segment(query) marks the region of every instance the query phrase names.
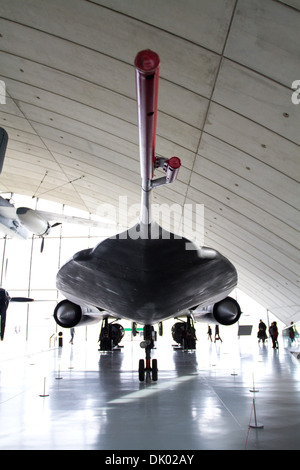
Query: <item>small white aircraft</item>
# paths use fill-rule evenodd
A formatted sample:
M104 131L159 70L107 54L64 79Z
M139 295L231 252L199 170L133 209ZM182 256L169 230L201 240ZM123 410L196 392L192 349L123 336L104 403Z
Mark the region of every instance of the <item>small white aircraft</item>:
M51 225L43 213L43 212L24 207L16 208L10 198L6 199L0 196L0 231L4 233L4 234L13 238L27 239L30 233L32 233L38 237L42 237L46 236L50 233L51 227L61 224L57 222Z
M97 220L50 212L38 210L26 207L18 207L17 209L12 201L12 194L7 200L0 195L0 232L12 238L16 238L26 240L30 234L42 238L41 251L42 252L44 248L44 238L50 234L51 229L63 223L83 225L91 227L109 227L110 225L115 226L115 222L99 217Z

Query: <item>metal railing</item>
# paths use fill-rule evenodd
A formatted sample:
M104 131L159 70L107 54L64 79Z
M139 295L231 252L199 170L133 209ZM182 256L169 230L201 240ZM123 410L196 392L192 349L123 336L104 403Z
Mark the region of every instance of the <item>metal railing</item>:
M57 333L55 333L51 335L49 339L49 348L51 348L52 338L53 340L53 344L54 342L53 346L55 347L57 339Z

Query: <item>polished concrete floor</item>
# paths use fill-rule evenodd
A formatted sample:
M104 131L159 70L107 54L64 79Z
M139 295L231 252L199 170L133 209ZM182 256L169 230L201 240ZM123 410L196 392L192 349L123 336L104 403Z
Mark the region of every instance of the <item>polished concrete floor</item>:
M159 339L153 356L158 358L159 377L156 383L139 383L137 371L138 359L143 357L143 351L139 346L139 341L125 340L123 349L109 353L99 353L97 343L75 342L72 346L66 340L64 346L34 352L16 345L8 351L4 350L0 359L0 449L29 449L138 450L194 450L231 449L235 450L300 449L300 365L287 349L272 350L271 345L262 346L247 338L211 343L204 337L198 343L196 352L173 350L171 342Z

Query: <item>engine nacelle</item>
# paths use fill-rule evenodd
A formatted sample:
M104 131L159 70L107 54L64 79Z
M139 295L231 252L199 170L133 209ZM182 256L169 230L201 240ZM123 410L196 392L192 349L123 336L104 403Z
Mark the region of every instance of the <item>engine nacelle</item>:
M89 324L98 323L102 317L98 309L93 309L82 307L66 299L57 304L54 311L54 318L57 324L62 327L67 328L71 328L85 325Z
M48 235L50 231L51 227L48 221L46 220L34 210L29 208L23 207L19 207L16 211L19 219L24 227L31 232L38 236Z
M193 311L193 315L196 320L200 322L214 323L218 323L222 325L228 326L232 325L238 321L241 315L241 310L239 305L237 301L230 297L226 297L226 298L214 304L207 307L201 308L197 308Z

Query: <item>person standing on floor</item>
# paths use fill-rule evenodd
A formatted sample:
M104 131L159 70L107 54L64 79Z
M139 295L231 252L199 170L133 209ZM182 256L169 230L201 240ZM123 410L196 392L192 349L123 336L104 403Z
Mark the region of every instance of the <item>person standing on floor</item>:
M258 343L261 340L263 343L264 345L264 343L267 338L266 332L266 328L267 328L265 323L261 320L260 321L258 327L259 328L257 336L258 338Z
M70 331L71 338L69 342L70 344L74 344L73 343L75 332L75 328L71 328Z
M212 330L209 324L208 327L208 332L207 330L208 337L212 343Z
M216 342L216 340L220 340L222 343L222 340L220 336L219 329L219 325L215 325L215 337L214 342Z
M289 336L291 343L292 344L295 338L295 331L293 326L293 322L291 322L291 326L289 328Z
M273 321L270 328L270 333L272 341L273 346L271 347L274 349L278 349L278 333L277 322L275 321Z

